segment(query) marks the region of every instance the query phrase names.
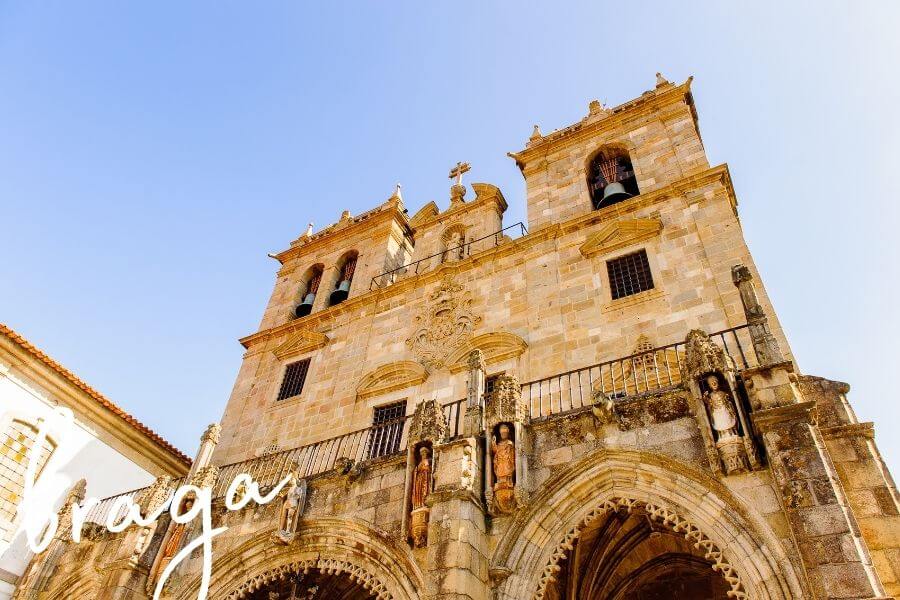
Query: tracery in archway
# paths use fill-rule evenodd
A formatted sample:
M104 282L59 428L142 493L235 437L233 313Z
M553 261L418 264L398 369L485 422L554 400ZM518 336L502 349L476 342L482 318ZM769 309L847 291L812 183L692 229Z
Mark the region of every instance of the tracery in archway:
M249 600L374 600L376 596L364 588L362 584L353 580L347 573L337 573L327 572L317 569L310 569L305 573L301 572L287 575L270 583L243 597Z
M559 562L560 569L554 583L549 586L545 598L552 600L617 600L726 599L730 586L705 557L704 552L680 534L651 518L643 508L636 507L630 511L615 511L593 521L583 529L565 558Z

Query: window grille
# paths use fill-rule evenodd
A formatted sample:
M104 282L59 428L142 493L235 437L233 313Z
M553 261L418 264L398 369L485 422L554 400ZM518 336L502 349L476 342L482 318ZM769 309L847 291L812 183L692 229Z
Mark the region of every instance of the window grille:
M484 396L486 401L492 397L495 391L497 382L501 374L494 374L486 377L484 384Z
M0 521L13 522L24 491L25 476L30 455L38 436L38 429L28 423L18 420L13 420L4 434L0 443ZM45 438L43 445L36 457L37 463L35 478L39 477L56 446L50 440Z
M389 455L397 452L400 446L406 414L406 399L398 402L375 408L373 418L373 424L369 436L368 458L372 458Z
M342 270L342 274L341 281L351 281L355 271L357 261L357 257L350 257L345 263Z
M653 288L654 286L646 251L642 250L607 262L608 272L612 298L614 300L636 294Z
M289 364L286 369L279 392L277 400L281 400L299 395L302 392L309 369L310 359L303 360Z

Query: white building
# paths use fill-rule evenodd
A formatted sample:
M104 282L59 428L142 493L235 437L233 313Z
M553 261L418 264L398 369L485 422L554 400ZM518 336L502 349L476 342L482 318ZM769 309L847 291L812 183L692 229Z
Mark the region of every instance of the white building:
M5 325L0 324L0 600L9 598L32 556L27 544L22 519L21 505L28 459L33 453L42 422L49 433L37 456L38 475L34 487L35 497L59 507L70 486L82 478L87 478L87 496L102 498L148 485L159 475L183 476L189 471L190 459L181 452ZM58 407L66 407L74 413L74 423L70 426L59 424Z

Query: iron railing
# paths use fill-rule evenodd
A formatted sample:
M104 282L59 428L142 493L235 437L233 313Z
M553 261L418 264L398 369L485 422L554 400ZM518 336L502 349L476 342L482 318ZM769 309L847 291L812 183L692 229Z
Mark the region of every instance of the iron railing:
M374 289L386 287L406 277L413 276L427 271L445 261L446 257L456 255L455 260L461 260L481 251L498 246L505 241L527 235L527 230L521 221L493 233L448 249L443 251L403 265L375 276L371 280L370 289Z
M663 391L681 386L685 342L678 342L623 357L521 384L522 397L528 404L531 418L537 418L560 414L591 406L598 391L615 400L653 391ZM263 488L275 485L291 471L297 471L301 477L308 477L334 469L339 459L346 458L356 463L405 451L407 447L409 416L295 448L221 466L213 497L222 497L237 474L247 473ZM739 371L759 364L749 333L749 324L712 333L709 337L729 355ZM451 439L462 435L466 399L461 399L443 406ZM114 503L126 495L135 500L147 487L106 498L88 513L87 522L104 523ZM124 510L120 510L116 520L124 515ZM175 486L180 485L184 480L177 480Z
M684 357L685 342L678 342L624 357L554 375L522 384L522 397L528 403L531 417L536 418L563 413L592 405L595 393L601 392L611 399L617 399L653 391L661 391L678 387L682 381L681 375ZM750 337L748 324L711 334L710 338L730 356L739 370L759 365Z

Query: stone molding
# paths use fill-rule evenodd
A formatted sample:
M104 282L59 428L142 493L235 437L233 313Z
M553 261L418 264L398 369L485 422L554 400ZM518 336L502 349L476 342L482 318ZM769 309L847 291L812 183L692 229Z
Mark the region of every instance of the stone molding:
M288 339L276 347L273 352L279 360L285 360L295 356L313 351L325 346L330 339L324 334L309 330L300 330L291 334Z
M746 599L749 597L741 577L720 548L695 525L669 508L627 497L614 497L606 500L599 506L591 510L577 526L569 531L564 538L555 548L549 562L545 567L540 577L537 590L533 596L534 600L543 600L549 585L555 582L556 575L561 569L559 563L567 557L569 552L574 549L574 543L584 529L603 516L623 510L630 512L636 507L643 509L652 520L680 534L704 553L704 557L712 563L712 569L720 573L730 587L728 594L730 598Z
M418 385L424 382L428 377L428 371L421 365L414 361L398 361L381 365L364 376L357 388L357 397L363 399Z
M354 582L360 585L379 600L390 600L394 598L383 583L363 568L345 560L316 557L285 564L255 576L228 595L225 600L236 600L244 598L255 591L272 582L284 579L289 576L300 573L307 574L310 570L315 568L327 574L345 574Z
M659 235L662 229L662 222L658 219L653 218L649 219L624 219L610 223L602 227L582 244L579 249L582 255L587 258L600 254L607 254L634 244L641 242Z
M517 358L527 350L528 345L520 336L507 332L499 331L482 334L475 336L448 358L447 363L450 373L459 373L469 368L468 359L472 351L477 349L482 352L485 364L495 364L511 358Z
M862 437L869 439L874 439L874 422L863 422L836 426L825 428L820 428L820 431L825 439L848 438Z
M811 401L805 401L764 410L756 411L752 414L752 420L755 427L762 433L764 433L781 424L786 422L799 421L811 423L815 422L815 402Z

